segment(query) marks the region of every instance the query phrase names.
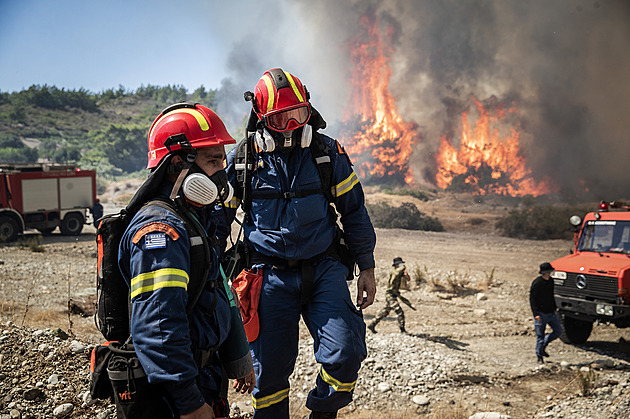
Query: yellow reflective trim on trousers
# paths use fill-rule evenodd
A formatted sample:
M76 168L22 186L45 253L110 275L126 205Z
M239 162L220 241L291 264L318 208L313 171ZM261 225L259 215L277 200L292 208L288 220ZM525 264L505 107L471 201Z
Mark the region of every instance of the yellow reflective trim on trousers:
M160 120L166 116L173 114L182 113L186 113L192 115L197 121L202 131L206 131L210 129L210 127L208 123L200 111L194 109L180 108L182 109L177 109L167 113L160 118ZM153 127L157 126L158 120L153 126ZM148 136L151 137L151 131Z
M145 292L149 292L154 291L160 288L169 287L178 287L187 290L187 286L189 279L188 273L180 269L168 268L142 274L135 277L131 280L131 299Z
M350 191L355 185L359 183L359 179L354 171L350 176L335 186L330 189L334 197L338 197Z
M265 397L259 398L252 397L253 403L253 407L258 410L268 407L272 405L280 402L288 397L289 389L290 388L286 388L270 395Z
M242 201L238 198L234 197L229 201L221 204L224 206L224 207L232 209L237 209L239 206L241 202Z
M322 366L320 371L320 375L324 381L332 387L336 391L340 391L350 392L354 390L356 384L356 380L350 383L343 383L329 375Z
M268 74L264 74L262 78L264 81L266 85L268 92L268 99L267 108L266 112L270 112L273 108L275 96L274 93L274 89L273 84L271 78Z
M285 75L289 81L290 84L295 94L299 101L300 102L304 102L304 99L300 93L291 74L285 71L284 70Z

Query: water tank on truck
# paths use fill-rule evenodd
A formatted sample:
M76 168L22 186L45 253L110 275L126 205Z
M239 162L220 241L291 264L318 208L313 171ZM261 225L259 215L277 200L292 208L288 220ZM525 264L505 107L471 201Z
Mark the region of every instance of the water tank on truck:
M8 242L16 240L25 229L32 228L39 230L43 234L49 234L58 227L63 235L79 235L85 224L94 221L102 216L102 207L96 195L96 173L91 170L82 170L74 165L66 165L38 163L0 165L0 242Z

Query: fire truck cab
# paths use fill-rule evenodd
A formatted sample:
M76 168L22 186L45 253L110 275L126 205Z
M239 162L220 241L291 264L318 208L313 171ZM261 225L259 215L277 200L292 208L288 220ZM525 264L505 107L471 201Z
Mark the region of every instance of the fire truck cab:
M554 296L564 328L561 338L564 342L577 344L584 343L590 335L594 322L612 323L621 328L630 327L630 304L628 292L630 288L630 207L620 202L602 202L597 211L586 214L582 223L578 216L571 217L571 222L576 228L574 249L571 254L551 262L555 270L551 275L554 281Z
M87 216L88 210L92 215L92 221L102 216L102 207L96 196L96 172L89 170L83 170L73 165L35 164L0 164L0 242L14 241L27 228L34 228L45 234L49 234L58 226L64 235L79 235L88 220Z

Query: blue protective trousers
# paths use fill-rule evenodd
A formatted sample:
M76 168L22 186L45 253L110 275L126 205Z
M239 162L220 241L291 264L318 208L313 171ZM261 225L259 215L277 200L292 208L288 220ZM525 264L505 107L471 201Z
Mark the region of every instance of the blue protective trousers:
M305 305L301 306L302 272L299 268L278 270L265 266L259 308L260 333L257 339L250 344L256 375L256 386L252 394L255 408L254 418L289 418L289 378L293 371L298 352L299 322L301 315L314 341L313 348L316 361L321 365L314 387L309 393L306 404L308 409L318 411L336 411L351 402L361 362L366 357L365 326L361 312L355 308L346 281L348 270L344 265L328 256L315 265L312 295Z

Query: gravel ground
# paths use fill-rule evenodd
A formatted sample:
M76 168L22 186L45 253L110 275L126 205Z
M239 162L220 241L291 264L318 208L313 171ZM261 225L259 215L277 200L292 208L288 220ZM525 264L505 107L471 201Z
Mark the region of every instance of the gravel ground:
M630 418L630 350L628 330L598 324L586 345L574 346L555 341L549 347L551 358L542 366L537 366L534 351L535 338L527 293L540 263L568 253L570 241L522 241L498 236L487 224L465 228L467 217L483 214L490 220L500 214L501 208L494 212L468 204L465 212L441 211L437 208L423 210L447 221L447 233L435 233L377 229L376 259L379 288L375 304L363 313L368 323L384 304L384 284L394 256L403 256L412 274L419 273L425 278L404 294L418 310L414 311L404 306L409 334L399 334L394 316L378 324L377 334L367 333L368 355L357 382L355 401L338 413L342 418L392 417L467 418L475 413L494 412L496 417ZM40 241L29 235L20 245L0 246L0 419L57 417L112 418L112 405L86 399L90 348L103 340L94 327L92 317L95 288L95 238L93 228L88 225L80 237L64 237L56 233ZM310 336L303 326L300 352L291 382L291 417L301 418L308 412L302 405L319 369L313 360ZM250 415L252 406L249 397L230 393L234 414ZM459 292L449 292L447 284L460 284ZM455 233L450 225L464 226Z

